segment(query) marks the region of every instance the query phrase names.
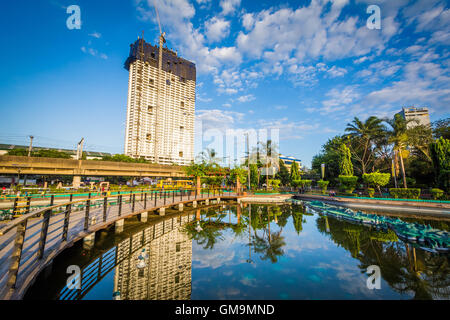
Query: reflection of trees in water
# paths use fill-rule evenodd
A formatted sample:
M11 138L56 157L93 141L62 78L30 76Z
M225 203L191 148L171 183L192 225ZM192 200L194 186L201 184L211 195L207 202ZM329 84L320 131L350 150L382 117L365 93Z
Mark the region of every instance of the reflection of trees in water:
M402 294L413 293L415 299L450 299L450 269L448 256L435 254L418 249L399 240L392 231L382 232L375 229L338 220L333 218L321 217L317 219L317 227L320 232L329 236L337 245L342 247L351 253L352 257L358 259L361 263L359 267L362 273L366 272L368 265L379 265L382 277L394 290ZM327 231L327 222L329 226L329 231Z

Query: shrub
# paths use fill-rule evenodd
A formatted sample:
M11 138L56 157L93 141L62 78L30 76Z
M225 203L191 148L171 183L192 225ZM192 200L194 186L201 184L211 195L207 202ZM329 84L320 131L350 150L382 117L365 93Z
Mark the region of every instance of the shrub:
M312 184L312 180L303 180L300 179L292 181L292 186L297 188L298 187L302 187L302 188L310 186Z
M302 187L302 188L307 187L308 187L312 184L312 180L299 180L301 181L300 183Z
M272 179L269 180L269 184L274 190L278 190L281 182L281 180L275 179L272 180Z
M443 190L437 188L433 188L432 190L431 188L431 193L432 195L434 200L440 199L443 196L444 192Z
M367 191L370 198L373 198L375 193L375 189L373 188L368 188Z
M393 188L389 189L391 195L396 199L400 198L401 199L419 199L421 192L421 190L416 188Z
M382 187L388 184L390 180L391 176L389 173L381 173L377 171L369 174L363 174L362 178L365 183L370 187L376 187L379 191L381 195L381 191L380 187Z
M322 194L325 194L327 190L327 187L329 183L329 181L319 180L317 183L321 190Z
M344 189L347 194L352 194L352 193L355 188L357 183L358 177L354 176L339 175L339 177L338 177L341 184L342 189Z

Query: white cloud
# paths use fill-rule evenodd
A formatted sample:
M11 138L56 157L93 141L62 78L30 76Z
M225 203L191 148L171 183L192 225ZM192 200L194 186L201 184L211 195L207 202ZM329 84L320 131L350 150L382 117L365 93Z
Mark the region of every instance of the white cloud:
M205 32L207 39L211 42L216 42L221 40L225 38L229 35L230 29L230 22L226 20L221 18L213 17L213 18L205 22Z
M210 110L196 110L196 121L201 121L203 124L203 130L213 129L226 130L224 129L232 128L235 124L243 119L245 113L241 113L232 111L227 111L216 109Z
M240 6L241 0L221 0L220 3L220 7L222 8L222 12L224 15L233 14L237 9Z
M95 32L91 34L88 35L90 36L98 39L101 38L102 34L101 36L101 33Z
M322 102L323 107L319 109L321 114L327 114L335 112L344 109L346 105L348 105L353 102L361 96L356 92L355 87L348 86L341 90L335 88L329 91L326 95L329 99Z
M248 31L253 28L255 22L254 15L251 13L247 13L242 16L242 24L246 31Z
M243 102L248 102L252 101L256 99L254 96L255 95L250 94L249 95L241 96L238 98L236 99L240 102L245 103Z
M331 79L332 78L344 76L347 72L348 71L344 68L337 67L335 66L331 66L333 67L326 71L330 74Z
M236 49L236 47L223 47L219 48L211 49L210 54L218 60L225 64L225 63L229 62L235 64L240 64L242 60L242 57L240 53Z

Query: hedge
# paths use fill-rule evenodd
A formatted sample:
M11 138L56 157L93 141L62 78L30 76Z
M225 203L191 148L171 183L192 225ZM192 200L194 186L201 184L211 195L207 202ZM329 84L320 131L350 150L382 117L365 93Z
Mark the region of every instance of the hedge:
M358 180L358 178L357 176L353 176L339 175L339 177L338 178L341 184L342 189L344 189L346 193L350 195L351 194L355 188Z
M400 198L403 199L419 199L421 193L421 189L415 188L390 188L389 190L391 195L396 199Z
M437 188L433 188L432 190L431 188L431 193L432 195L434 200L440 199L443 196L444 192L443 190Z
M325 194L327 189L327 187L329 183L329 181L328 181L321 180L317 181L317 183L321 190L322 194Z

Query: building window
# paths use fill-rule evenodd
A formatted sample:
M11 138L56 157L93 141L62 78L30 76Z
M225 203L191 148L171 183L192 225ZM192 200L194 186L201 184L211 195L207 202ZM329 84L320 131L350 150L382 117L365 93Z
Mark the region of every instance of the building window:
M181 100L180 107L183 108L185 107L185 103L182 101Z
M175 283L178 284L180 280L180 276L178 275L176 275L175 278Z
M181 250L181 244L180 243L176 243L176 252L180 252Z
M148 112L152 114L153 112L153 106L148 106Z
M151 141L151 134L149 133L147 133L146 136L147 141Z
M183 131L184 130L184 126L180 126L180 131Z
M179 153L179 157L183 157L183 152L181 150Z
M149 85L153 86L154 84L154 79L151 79L150 77L149 81Z
M166 85L170 85L171 83L171 82L168 78L166 81Z

